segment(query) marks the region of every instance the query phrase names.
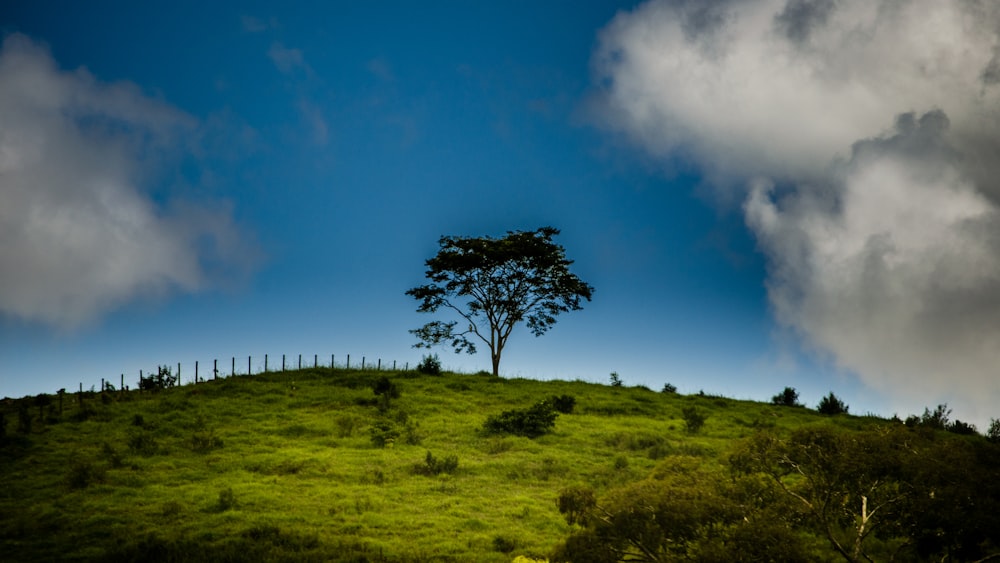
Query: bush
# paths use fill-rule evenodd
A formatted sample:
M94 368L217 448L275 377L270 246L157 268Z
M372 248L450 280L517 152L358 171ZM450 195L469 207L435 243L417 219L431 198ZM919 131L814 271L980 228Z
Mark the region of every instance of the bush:
M458 465L458 458L454 455L447 456L443 459L435 458L431 452L427 451L424 463L416 465L414 469L415 473L430 476L438 475L442 473L446 473L450 474L456 472Z
M73 489L83 489L95 482L103 482L105 476L103 470L95 466L89 462L80 461L76 461L70 468L69 474L67 480L69 487Z
M486 434L512 434L532 438L546 434L553 428L558 414L547 401L542 401L527 409L517 409L504 412L498 415L488 417L483 428Z
M991 417L991 422L986 434L987 439L992 442L996 443L1000 443L1000 419L992 419Z
M676 386L668 382L669 383L665 383L663 387L661 392L665 394L673 394L677 392L677 390Z
M576 401L574 396L565 394L558 396L553 395L550 399L553 408L558 412L564 414L571 414L574 410Z
M801 406L798 401L799 395L795 388L786 386L782 392L772 397L771 401L774 405L794 407Z
M155 391L172 387L176 384L177 378L172 372L170 366L159 366L156 375L151 374L147 377L140 376L139 386L140 390L150 390Z
M610 385L613 387L622 387L623 383L618 373L616 372L611 372L609 378L610 376Z
M956 434L965 435L973 435L978 433L975 425L966 423L956 419L956 420L947 427L948 431Z
M828 396L822 398L817 407L819 413L827 415L847 414L849 407L831 391Z
M424 356L416 368L418 372L429 375L441 375L441 364L438 357L435 353L434 355L428 355Z
M379 448L391 447L399 437L402 434L393 421L386 419L380 419L373 423L370 430L372 444Z
M708 417L708 415L699 409L692 407L684 407L682 410L682 416L685 422L686 431L690 434L694 434L700 431Z

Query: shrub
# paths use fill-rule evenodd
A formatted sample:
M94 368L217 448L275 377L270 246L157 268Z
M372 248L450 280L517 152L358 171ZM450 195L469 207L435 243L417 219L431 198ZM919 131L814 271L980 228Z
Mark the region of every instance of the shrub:
M847 414L849 407L831 391L828 395L822 398L817 407L818 412L822 414L828 415Z
M430 476L438 475L442 473L446 473L450 474L456 472L458 465L458 458L454 455L447 456L442 459L435 458L431 452L427 451L424 463L416 465L414 469L415 473Z
M148 377L140 376L139 386L140 390L150 390L155 391L172 387L176 384L177 378L172 372L170 366L159 366L156 375L151 373Z
M613 387L622 387L623 383L618 373L616 372L611 372L609 378L610 376L610 385Z
M196 453L204 453L223 446L223 441L219 438L211 431L199 431L192 434L190 441L191 450Z
M699 409L692 407L684 407L682 410L682 416L685 422L686 431L690 434L694 434L700 431L708 417L708 415Z
M156 454L158 450L158 445L155 437L152 433L144 431L140 431L130 434L127 447L135 453L146 456L150 456Z
M391 447L399 437L401 433L394 422L388 419L382 419L375 421L372 425L370 431L372 444L379 448Z
M512 552L517 548L517 541L504 536L496 536L493 540L493 550L501 553L508 554Z
M89 462L81 461L76 461L71 465L67 481L69 487L73 489L83 489L95 482L103 482L104 478L104 471Z
M558 412L564 414L571 414L574 409L576 401L575 397L565 394L558 396L553 395L550 399L553 408Z
M673 394L677 392L677 390L676 386L668 382L669 383L665 383L663 387L661 392L665 394Z
M558 414L547 401L542 401L527 409L517 409L504 412L498 415L488 417L483 428L486 434L511 434L533 438L546 434L553 428Z
M216 505L213 507L216 512L223 512L235 508L237 504L232 488L227 488L220 491L218 497Z
M564 516L568 524L572 525L577 524L583 525L586 522L588 514L596 507L596 497L594 491L588 487L582 486L575 486L562 490L557 500L558 511Z
M416 368L418 372L429 375L441 375L441 364L438 357L435 353L434 355L428 355L424 356Z
M795 388L786 386L782 392L772 397L771 401L774 405L794 407L801 406L798 401L799 395Z
M973 435L977 433L976 425L969 424L956 419L955 421L948 425L947 430L953 433L963 435Z
M987 439L992 442L996 443L1000 443L1000 419L992 419L991 417L991 422L986 434Z

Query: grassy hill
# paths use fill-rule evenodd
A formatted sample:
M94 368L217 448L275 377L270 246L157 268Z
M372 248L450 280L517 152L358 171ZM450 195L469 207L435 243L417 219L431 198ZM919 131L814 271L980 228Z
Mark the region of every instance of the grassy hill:
M665 458L697 459L703 470L724 475L736 443L764 429L779 436L812 427L852 432L887 424L884 420L842 415L828 418L813 411L710 396L688 396L582 382L511 380L482 375L365 372L321 368L223 379L157 391L68 394L46 406L8 401L2 406L6 428L0 452L0 559L7 561L505 561L548 557L574 530L556 506L561 491L585 485L599 496L646 478ZM572 413L559 415L552 432L536 438L483 433L486 417L563 394L576 398ZM708 417L698 433L686 432L683 410L693 407ZM387 376L400 394L387 402L373 393L373 382Z

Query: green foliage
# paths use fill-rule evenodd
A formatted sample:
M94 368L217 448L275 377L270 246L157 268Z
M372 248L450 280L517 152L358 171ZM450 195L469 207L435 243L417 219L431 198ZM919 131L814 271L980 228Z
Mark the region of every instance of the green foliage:
M499 415L489 416L483 426L484 432L489 435L494 434L510 434L532 438L541 436L551 431L554 426L558 414L547 401L541 401L527 409L517 409L505 411Z
M0 450L0 471L6 485L0 499L0 532L5 560L20 561L463 561L508 562L520 555L557 562L648 560L634 541L650 549L660 561L831 561L838 557L820 520L796 497L826 499L830 530L842 545L850 545L863 491L872 510L894 490L904 493L893 505L875 510L861 549L875 561L976 561L1000 552L1000 536L1000 446L985 439L847 415L827 418L809 409L782 409L738 399L658 394L579 381L540 381L392 372L363 373L324 369L212 381L157 394L122 391L106 406L84 392L83 406L66 399L60 423L39 428L33 399L0 401L8 435ZM553 407L560 395L575 397L574 414L560 421L559 430L535 441L506 432L491 436L478 431L489 414L526 407L543 397ZM407 391L392 409L377 410L372 387L381 374ZM713 420L711 431L687 436L679 414L683 407L696 408ZM26 403L34 425L30 435L15 434L20 403ZM509 555L494 550L496 537L515 541ZM372 443L368 429L383 425L385 441ZM763 427L775 444L745 438ZM736 470L747 457L760 460L762 469ZM823 482L831 484L826 496L811 496Z
M802 405L798 402L799 394L793 387L785 387L783 391L777 395L773 396L771 400L772 404L780 406L797 407Z
M990 426L987 431L986 436L988 440L994 443L1000 443L1000 419L991 418Z
M385 418L374 421L370 429L371 443L375 446L381 448L392 447L401 434L401 432L397 425L391 420Z
M550 402L554 410L562 414L571 414L575 408L576 400L572 395L564 394L560 395L554 395L550 397Z
M213 505L212 510L215 512L223 512L237 508L237 503L234 492L231 487L228 487L219 491L216 503Z
M950 424L950 417L952 410L945 404L939 404L933 412L925 407L924 413L920 416L912 415L905 420L905 425L912 428L918 426L939 430L946 430Z
M518 546L517 540L504 536L495 536L492 543L493 550L500 553L509 554L515 550Z
M560 230L550 227L543 227L533 231L509 231L504 238L442 236L439 241L439 250L436 256L426 261L427 268L425 275L432 283L407 290L406 294L420 302L417 312L433 313L443 308L457 314L461 321L434 321L411 331L419 340L415 347L429 347L442 344L450 346L457 352L475 353L478 341L490 348L493 375L498 377L500 358L513 328L523 321L535 336L543 335L556 321L556 315L581 308L581 300L591 300L593 288L568 270L573 261L566 259L564 248L551 240Z
M596 507L596 496L594 490L586 486L574 486L565 489L560 492L557 501L557 506L559 511L565 518L568 524L573 525L585 525Z
M696 434L702 429L708 417L707 413L695 407L689 407L691 406L682 408L682 418L684 419L686 431L690 434Z
M415 369L420 373L430 375L440 375L442 370L442 365L436 353L432 355L425 355Z
M828 395L822 398L817 407L819 413L827 415L835 415L848 413L848 406L831 391Z
M152 374L140 377L139 386L139 390L146 390L157 391L175 386L177 382L177 377L172 372L170 366L159 366L156 375Z
M623 387L623 382L617 372L611 372L609 378L611 387Z
M67 483L71 489L83 489L94 483L104 482L105 478L105 471L88 461L76 460L71 464L67 478Z
M662 393L667 394L674 394L678 391L677 390L676 386L668 382L669 383L665 383L661 391Z
M427 451L424 462L415 466L414 472L421 475L432 476L444 473L451 474L457 470L458 466L458 457L455 455L450 455L441 459L434 457L430 451Z

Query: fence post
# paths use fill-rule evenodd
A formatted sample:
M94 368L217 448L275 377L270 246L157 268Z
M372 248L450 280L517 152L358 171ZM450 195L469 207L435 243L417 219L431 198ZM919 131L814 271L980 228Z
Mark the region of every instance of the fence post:
M105 380L102 376L101 381L101 393L103 394L105 391L106 389Z
M363 355L361 366L361 371L364 371L365 369L365 358Z
M235 376L235 357L232 357L232 361L231 376Z
M265 375L268 371L268 356L269 355L265 354L265 358L264 369Z
M381 371L381 360L379 357L377 367L377 371Z
M195 366L195 384L199 383L198 382L198 369L199 363L196 359Z
M314 354L314 368L317 368L318 366L318 354Z
M82 407L83 403L83 397L82 393L83 391L82 382L80 382L79 387L78 398L78 402L81 407Z
M218 378L217 359L213 359L213 377L216 381Z
M181 364L182 363L178 362L177 367L177 385L180 386L181 384Z
M251 360L252 356L248 356L248 371L247 376L251 375Z
M143 370L140 369L140 376L139 387L140 393L142 390L143 374Z
M334 359L335 357L332 353L331 356L331 362L330 366L331 370L335 368L335 364Z
M298 369L301 370L302 361L302 356L300 353L298 356Z
M347 356L346 369L350 370L350 354L347 354Z
M120 382L120 391L124 391L124 375L122 372Z
M282 354L282 371L283 373L286 369L286 355L284 354Z

